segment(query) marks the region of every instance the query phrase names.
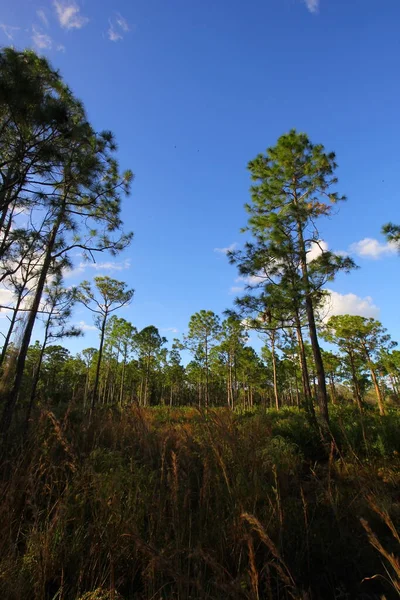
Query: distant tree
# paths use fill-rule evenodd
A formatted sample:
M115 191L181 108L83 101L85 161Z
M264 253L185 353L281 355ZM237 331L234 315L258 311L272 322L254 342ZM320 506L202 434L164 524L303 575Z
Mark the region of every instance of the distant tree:
M45 350L43 360L44 360L43 373L45 380L46 392L46 396L50 401L54 402L56 398L63 398L65 393L65 381L63 377L63 370L71 356L69 350L60 345L56 344L57 345L49 345Z
M180 348L182 348L182 344L176 339L174 338L171 349L168 354L168 359L166 367L166 379L169 386L170 393L169 400L169 405L172 406L174 402L174 399L179 392L182 392L185 376L185 370L181 362Z
M292 330L284 331L282 345L282 353L285 366L285 373L289 385L294 391L296 398L296 404L299 408L301 405L301 397L299 381L302 381L304 398L309 398L306 401L306 407L313 405L310 403L311 393L310 389L307 397L305 390L305 384L308 379L308 367L306 373L304 373L304 366L307 367L306 363L304 363L300 354L299 346L296 342L296 333ZM307 378L305 382L304 378L304 374Z
M356 371L357 361L361 355L364 364L369 370L375 390L380 413L381 415L385 415L384 399L382 391L379 385L376 362L379 358L379 354L382 349L393 347L390 337L382 326L380 322L372 318L368 318L359 316L343 315L338 315L330 318L327 324L325 335L326 340L337 344L339 348L347 354L350 366L356 399L361 409L361 395Z
M244 408L252 408L254 405L254 396L256 391L261 391L265 384L265 370L260 358L252 347L246 346L241 352L238 367L238 379L241 385L242 395L242 401Z
M196 392L196 396L195 396L198 407L201 408L202 404L202 391L204 375L204 370L202 365L198 360L194 359L187 364L185 368L185 375L192 403L193 394L194 390Z
M75 289L64 289L61 274L57 274L55 278L45 289L45 297L43 305L44 323L44 334L32 384L26 422L29 423L36 396L37 388L39 381L43 357L47 346L50 341L59 340L63 338L70 338L82 335L82 331L75 326L68 324L72 313L72 309L75 302Z
M135 334L134 339L135 346L137 350L142 368L142 375L140 389L140 401L143 406L147 406L149 397L149 385L151 368L152 364L160 357L161 348L167 342L166 338L161 336L158 330L155 326L148 326Z
M128 284L105 276L94 277L95 287L94 291L89 281L82 282L75 294L77 300L92 312L95 313L95 323L100 331L100 344L97 359L97 363L91 405L92 412L98 399L98 388L105 334L106 325L110 314L131 302L134 292L132 289L126 289Z
M209 380L210 376L209 367L210 351L217 343L220 332L220 321L218 316L211 311L202 310L191 316L189 323L188 333L185 339L185 343L194 355L197 361L202 365L204 372L204 379L205 383L204 394L204 405L207 410L210 401L209 390Z
M337 400L336 381L339 375L341 367L341 361L340 357L332 352L327 351L323 349L322 354L324 365L326 375L328 379L331 393L331 398L332 404L336 404Z
M132 324L126 320L113 315L109 320L106 326L104 349L104 356L106 363L106 371L103 382L102 390L103 402L118 400L122 405L124 395L126 367L129 358L134 348L134 337L137 332L136 328ZM120 356L123 360L120 364Z
M85 349L81 352L82 358L86 367L86 372L84 394L84 406L86 409L90 385L90 373L99 350L91 347Z
M116 337L118 341L118 347L122 357L122 364L120 385L119 394L119 403L122 404L124 399L125 383L126 367L129 358L131 354L136 347L135 337L137 333L137 329L129 322L125 319L116 317L115 324L113 328L112 335Z
M220 344L216 347L222 359L226 370L227 394L227 401L228 405L231 409L235 408L238 388L237 383L237 367L240 353L248 339L248 333L241 321L233 316L229 316L222 322L219 337Z
M379 358L379 367L389 378L393 394L397 402L400 400L400 350L394 350L390 352L387 348L383 348L380 353Z

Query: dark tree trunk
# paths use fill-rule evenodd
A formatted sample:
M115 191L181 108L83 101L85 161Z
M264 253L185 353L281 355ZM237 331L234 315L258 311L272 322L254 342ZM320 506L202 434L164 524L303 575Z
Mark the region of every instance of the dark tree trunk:
M277 379L276 357L275 352L275 331L271 331L271 350L272 354L273 376L273 382L274 392L275 406L278 411L280 407L278 390Z
M95 379L91 405L91 412L93 411L97 402L98 388L100 372L101 363L102 359L104 342L105 330L108 313L104 313L103 320L101 328L100 343L98 358L96 369Z

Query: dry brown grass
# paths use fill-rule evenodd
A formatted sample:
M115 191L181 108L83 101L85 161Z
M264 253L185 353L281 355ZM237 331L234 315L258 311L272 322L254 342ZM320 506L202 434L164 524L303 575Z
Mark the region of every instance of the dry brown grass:
M397 458L365 463L351 459L355 448L337 458L332 454L327 461L312 458L313 445L298 428L300 417L294 413L237 417L225 411L211 411L206 415L184 411L156 411L133 408L121 412L109 410L96 414L89 424L85 416L74 410L58 418L51 412L42 412L23 447L16 444L2 465L0 517L0 598L7 600L164 600L262 600L377 599L385 595L390 600L398 583L398 557L375 523L381 524L398 544L398 501L394 479L380 477L381 468L396 470Z

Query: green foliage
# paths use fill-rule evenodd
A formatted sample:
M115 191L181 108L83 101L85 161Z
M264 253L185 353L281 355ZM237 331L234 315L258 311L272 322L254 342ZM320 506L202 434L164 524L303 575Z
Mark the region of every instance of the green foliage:
M303 319L307 321L318 383L317 394L321 422L327 433L329 422L325 376L316 327L315 309L322 301L325 295L323 287L328 281L332 281L339 271L348 271L355 266L352 260L321 248L316 222L318 218L331 216L333 205L345 198L332 189L338 184L335 174L336 165L334 153L326 153L322 144L312 144L307 135L293 130L279 138L276 145L248 163L253 183L251 190L251 202L244 205L249 215L246 230L252 234L252 241L246 243L244 250L230 253L230 260L238 265L240 274L247 279L249 294L236 301L252 327L260 330L295 329L301 342ZM303 388L305 403L313 417L309 378L304 354L301 361ZM315 246L320 247L322 253L312 261L308 255ZM275 380L274 384L276 405L279 405L275 369Z
M399 250L400 246L400 226L389 222L382 227L382 232L386 237L389 243L395 245Z

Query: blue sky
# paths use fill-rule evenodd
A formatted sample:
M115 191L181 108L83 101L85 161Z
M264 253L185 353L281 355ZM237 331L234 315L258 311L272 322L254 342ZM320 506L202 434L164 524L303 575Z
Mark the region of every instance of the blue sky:
M332 249L350 251L361 268L331 284L333 310L377 317L400 342L398 307L400 259L379 234L383 222L400 220L398 184L400 124L398 105L400 93L400 2L394 0L328 0L230 0L169 0L82 0L76 3L71 0L4 0L0 12L0 44L34 48L47 56L85 105L94 127L112 129L118 142L121 166L132 169L136 175L131 197L124 202L123 217L127 229L136 232L132 247L115 261L100 256L98 268L77 269L70 283L102 273L128 282L136 291L132 305L120 313L140 328L153 323L170 339L185 332L190 315L203 308L219 313L233 304L233 289L243 284L221 250L243 240L239 231L246 221L243 205L248 199L249 178L246 163L292 127L307 132L312 140L337 153L339 183L338 190L349 198L334 217L321 224L321 237ZM85 338L70 344L73 350L97 344L97 333L87 328ZM91 315L83 310L76 311L75 320L92 326Z

